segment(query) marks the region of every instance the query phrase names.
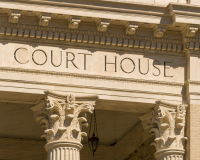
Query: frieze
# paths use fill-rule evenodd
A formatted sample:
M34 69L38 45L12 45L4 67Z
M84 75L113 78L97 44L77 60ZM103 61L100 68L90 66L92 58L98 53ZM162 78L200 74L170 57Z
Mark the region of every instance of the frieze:
M103 76L103 79L113 80L118 81L126 79L125 81L135 82L139 80L139 83L147 81L149 83L155 80L155 84L160 82L156 81L165 81L165 83L170 83L173 85L177 83L184 83L184 77L177 76L181 74L185 74L186 60L181 58L173 57L160 57L152 55L134 54L123 52L113 52L96 50L90 50L78 48L69 48L50 46L33 45L17 43L6 43L3 45L4 42L0 44L0 53L1 57L0 66L2 68L15 68L24 69L28 72L33 70L35 74L40 74L44 72L49 74L53 74L66 76L79 75L74 77L84 77L97 78L99 81Z

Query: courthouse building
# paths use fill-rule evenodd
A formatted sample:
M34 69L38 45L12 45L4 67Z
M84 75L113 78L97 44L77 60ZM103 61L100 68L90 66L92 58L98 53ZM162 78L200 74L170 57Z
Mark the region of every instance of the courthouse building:
M146 160L200 160L200 28L200 0L194 0L0 0L0 146L0 160ZM99 146L93 157L88 141L89 131L93 132L94 128L90 128L94 110L96 114L96 122L99 141Z

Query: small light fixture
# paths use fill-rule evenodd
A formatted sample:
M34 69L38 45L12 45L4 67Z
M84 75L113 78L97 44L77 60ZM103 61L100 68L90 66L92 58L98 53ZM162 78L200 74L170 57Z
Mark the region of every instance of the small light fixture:
M94 155L99 146L99 141L97 129L96 118L95 109L93 113L91 116L90 129L89 128L88 142L89 146L93 153L93 158L94 156ZM90 137L92 126L93 122L94 124L92 137Z

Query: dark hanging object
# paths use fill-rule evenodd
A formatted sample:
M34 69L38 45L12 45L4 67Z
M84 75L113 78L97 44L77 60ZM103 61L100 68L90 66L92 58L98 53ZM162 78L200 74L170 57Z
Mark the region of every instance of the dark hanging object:
M95 153L99 146L99 141L97 129L96 118L95 109L93 113L91 116L90 129L89 128L88 142L89 146L93 153L93 157L94 157L94 153ZM92 137L90 137L92 128L92 124L94 123L93 132Z

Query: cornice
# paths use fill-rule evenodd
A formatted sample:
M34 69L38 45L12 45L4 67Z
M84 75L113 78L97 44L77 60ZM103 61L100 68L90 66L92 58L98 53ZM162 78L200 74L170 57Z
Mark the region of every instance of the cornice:
M200 38L192 38L194 36L198 29L198 25L187 25L182 31L183 38L180 40L178 39L162 38L165 33L174 34L169 32L171 31L166 31L167 25L156 24L152 30L152 36L142 36L134 35L135 31L131 32L127 32L127 29L129 27L133 30L137 30L139 22L134 22L128 21L124 27L124 34L112 33L106 32L107 28L110 23L110 19L103 19L99 16L94 20L98 31L89 31L77 29L79 24L81 21L81 17L74 17L74 15L70 15L66 15L66 13L62 13L63 15L63 20L69 23L77 23L75 28L68 24L70 26L67 28L58 28L48 27L48 24L51 19L51 14L59 14L59 12L54 12L58 10L58 8L54 7L52 13L44 13L38 12L40 8L35 7L32 12L36 12L40 15L39 22L41 21L41 17L46 18L47 23L44 24L40 23L37 25L26 25L18 24L18 21L13 22L9 23L0 23L0 38L3 40L15 41L19 41L25 43L29 42L33 43L37 43L59 45L67 45L76 47L95 48L107 50L116 50L130 52L140 52L144 54L150 54L172 56L182 57L186 57L185 50L191 50L198 51L199 49ZM9 13L15 14L14 10L12 10L11 6L17 8L12 4L10 7L11 2L28 2L25 0L19 1L0 1L3 5L2 8L7 9ZM148 7L151 7L151 5L143 4L146 8L142 9L140 4L135 4L132 5L140 5L139 9L135 11L131 7L131 11L138 12L142 16L147 14L146 12ZM156 16L169 16L168 10L164 13L162 9L168 9L160 6L153 5L153 7L157 7L156 14L160 14ZM173 6L181 6L181 4L169 3L168 8L171 12L172 17L179 12L177 8L173 10ZM57 3L57 2L42 1L38 0L29 2L30 3ZM26 9L20 10L20 6L17 11L18 15L18 20L21 15ZM99 26L102 22L104 29L98 30ZM96 7L100 9L103 6L97 6L93 5L92 7ZM149 14L154 15L153 8ZM128 9L124 9L125 13L129 12ZM70 2L73 5L77 5L77 4ZM6 2L10 5L5 6ZM60 10L65 11L63 9L64 5ZM111 10L116 8L109 7ZM185 34L185 32L190 33L194 34ZM147 20L149 20L152 18L148 17ZM186 15L188 13L182 12ZM66 16L69 18L65 20ZM121 20L120 17L116 19ZM112 17L118 17L117 15ZM128 27L127 24L131 24ZM25 5L23 3L21 6ZM105 7L104 9L109 9ZM118 12L120 10L115 10ZM188 36L192 37L190 38L186 36ZM198 52L194 54L199 54ZM96 4L98 1L95 1ZM66 3L62 3L63 5ZM48 14L48 16L44 15Z
M64 2L36 1L29 1L23 0L11 1L13 0L7 1L0 0L0 5L2 1L2 8L7 8L13 9L13 7L9 7L9 4L13 4L14 2L17 6L18 4L18 9L21 9L24 4L30 5L34 5L38 7L47 6L47 5L55 9L58 7L69 9L74 8L74 9L78 8L86 11L88 10L92 11L98 10L98 12L106 12L121 13L131 13L147 15L167 16L169 16L170 15L166 15L165 10L166 7L161 6L157 5L151 5L136 3L126 3L116 2L111 4L111 2L104 2L102 5L102 2L98 3L98 1L93 1L91 5L91 3L84 3L84 1L80 1L79 3L74 3L72 0L71 4L68 0L68 2ZM64 10L60 11L57 11L57 13L63 14ZM138 9L138 6L142 8L143 9ZM123 9L121 6L122 4L124 7ZM32 10L37 12L39 11L37 10ZM48 13L44 10L43 12L46 13ZM93 15L89 15L92 17L93 17ZM148 11L151 10L151 12ZM154 9L151 8L153 7ZM81 16L83 15L78 15Z
M25 3L39 5L51 5L56 6L81 8L90 9L106 10L110 11L127 12L144 13L155 15L164 15L164 14L161 10L166 8L166 5L160 5L156 4L144 3L135 2L127 1L105 0L95 0L91 2L92 1L82 1L82 0L78 2L78 1L75 3L72 1L63 2L63 1L60 2L56 1L38 0L0 0L5 2L20 3ZM146 9L146 11L138 10L139 9L134 9L134 6L140 6L144 8L142 9ZM152 7L160 11L153 11L153 9L150 14L147 9L145 8L152 8ZM121 6L122 4L125 8L122 8ZM129 8L126 8L127 6Z
M96 32L90 31L78 30L59 28L44 27L38 26L24 25L5 23L0 23L0 39L5 40L21 41L25 43L29 42L33 43L37 43L59 45L70 45L78 47L84 47L99 48L109 50L119 50L124 51L139 52L147 54L165 55L170 56L185 57L185 53L181 51L183 47L181 41L177 40L161 38L148 37L142 36L121 34L115 33Z
M192 4L186 3L188 4L181 3L177 3L171 2L168 4L168 8L170 6L175 6L186 7L186 8L190 7L199 8L200 7L200 3L199 5L194 4L196 5Z

